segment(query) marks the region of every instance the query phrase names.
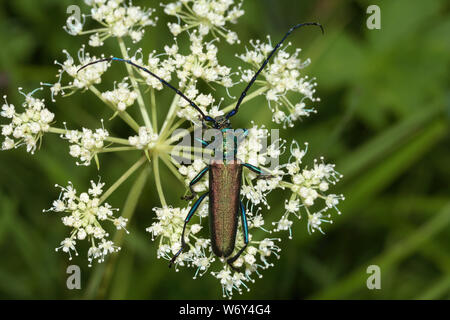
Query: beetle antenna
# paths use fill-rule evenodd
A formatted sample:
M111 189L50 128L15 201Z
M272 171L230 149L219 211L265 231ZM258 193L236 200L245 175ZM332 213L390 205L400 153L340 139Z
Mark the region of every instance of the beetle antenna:
M168 87L174 91L185 100L194 108L201 114L202 120L212 122L216 124L215 119L209 116L206 116L202 110L191 100L187 97L178 89L146 68L136 64L130 60L123 59L121 58L111 57L109 58L105 58L91 62L79 68L77 72L78 72L89 66L97 63L113 61L117 61L124 62L133 66L149 74L157 79L164 85Z
M307 22L309 23L304 23L293 26L285 35L282 39L274 48L258 70L250 81L247 86L241 94L234 109L229 112L226 116L227 120L228 119L236 114L238 110L248 91L255 81L258 76L262 71L269 61L273 55L279 48L288 36L295 30L304 26L308 26L312 25L317 26L321 28L322 34L324 34L324 30L321 24L314 22Z

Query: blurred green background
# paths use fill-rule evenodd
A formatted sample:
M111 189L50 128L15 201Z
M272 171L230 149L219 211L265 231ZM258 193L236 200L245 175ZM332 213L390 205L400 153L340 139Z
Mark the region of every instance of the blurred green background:
M318 80L319 112L283 133L284 137L310 142L308 160L323 154L345 177L333 192L345 194L346 199L340 207L343 214L335 217L334 224L325 226L326 235L307 235L305 220L295 222L293 241L283 238L281 259L251 286L251 291L235 298L276 299L320 298L355 299L450 299L450 139L448 134L450 110L449 72L450 68L450 27L449 2L444 0L338 1L245 0L243 7L246 13L232 29L238 32L242 44L235 46L220 42L220 62L237 68L242 62L233 55L242 52L249 39L270 36L275 42L295 23L316 20L325 26L325 36L310 28L299 32L289 39L296 46L303 48L301 56L313 59L306 72ZM69 179L80 189L87 189L90 178L96 180L98 175L110 186L136 158L126 154L101 156L102 169L77 167L67 151L69 145L54 135L46 135L40 151L31 157L23 148L0 154L0 298L71 299L75 298L196 299L221 298L219 281L208 275L199 280L192 280L193 270L168 270L166 261L156 259L156 247L144 229L152 223L152 207L160 205L155 192L154 181L149 180L137 204L128 196L133 179L125 184L108 200L113 206L135 211L130 227L131 234L125 237L122 252L103 264L88 268L84 254L69 262L65 254L53 250L68 233L57 215L41 213L59 195L54 183L65 184ZM16 89L20 86L27 92L39 86L39 82L54 82L57 68L52 62L56 59L64 61L63 48L74 54L87 37L72 37L63 31L68 5L79 4L87 11L81 0L2 0L0 4L0 90L18 107L22 100ZM57 100L54 105L45 97L58 122L67 121L70 127L99 127L99 116L108 119L110 112L88 93ZM165 24L173 19L164 15L158 1L136 1L135 4L157 8L158 27L148 29L140 45L146 53L173 42ZM273 127L265 99L261 97L245 105L234 123L234 127L249 127L250 120ZM185 191L163 166L164 187L169 202L177 207L185 205L179 198ZM66 289L66 267L73 263L82 267L82 291ZM382 290L368 290L366 268L372 264L380 265ZM372 3L381 7L381 30L368 30L366 9ZM114 67L106 74L103 89L109 89L123 74L123 68ZM88 51L97 53L118 54L117 41L110 39L103 48ZM111 129L116 135L128 136L128 128L118 119ZM264 214L269 221L284 211L282 205L274 202L271 211ZM159 106L168 105L172 93L160 92L157 97ZM238 96L240 88L231 92Z

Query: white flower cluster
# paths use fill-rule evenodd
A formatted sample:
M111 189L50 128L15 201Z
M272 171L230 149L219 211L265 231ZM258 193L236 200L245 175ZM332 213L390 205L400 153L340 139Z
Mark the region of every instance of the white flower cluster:
M180 85L182 86L188 82L188 80L201 79L207 82L217 83L227 88L231 87L233 84L230 76L231 69L228 67L220 65L217 58L218 48L213 42L206 42L204 38L196 32L192 32L189 37L190 41L190 52L187 56L180 53L177 45L173 45L172 47L165 47L166 52L172 62L173 67L176 71L177 76L181 81Z
M242 289L250 290L246 283L250 282L255 283L254 274L259 278L263 277L260 271L274 266L274 264L267 261L267 259L274 256L279 259L279 253L282 249L275 243L281 241L281 239L270 238L266 238L260 241L251 241L247 247L244 254L237 259L233 265L241 270L240 272L231 269L228 265L224 265L222 271L210 273L220 281L222 288L223 297L231 298L235 290L240 294L242 293ZM264 222L261 217L258 222L264 224ZM249 228L251 228L254 224L252 223Z
M234 85L230 68L219 64L217 56L218 48L212 41L206 40L206 36L211 32L215 39L218 35L225 37L231 43L237 42L237 35L225 28L226 21L234 23L244 12L240 9L241 5L233 5L233 0L223 0L189 1L184 0L164 5L166 14L177 16L180 20L178 24L168 24L172 32L176 37L182 30L195 29L189 33L190 49L189 54L183 54L176 43L171 46L164 46L165 53L158 55L153 52L149 55L147 68L161 78L167 81L171 81L174 71L179 80L178 87L187 97L196 103L203 112L215 117L223 114L218 105L214 105L215 99L209 94L200 93L197 87L199 78L208 83L215 83L226 88L227 92ZM198 112L190 106L186 100L177 98L178 105L177 116L195 122L198 118ZM161 82L148 74L140 71L148 85L159 90L163 88ZM135 56L131 59L138 64L142 64L142 60ZM187 24L182 27L180 25L182 19Z
M263 168L269 164L271 158L276 159L284 152L284 143L281 139L276 139L269 145L265 145L269 138L269 132L264 126L260 127L254 125L252 128L248 129L248 133L244 140L239 143L237 157L244 163L248 163L257 167ZM242 186L241 194L255 205L263 204L269 207L266 197L268 193L279 187L279 183L282 178L282 173L276 165L270 173L272 177L261 179L256 179L257 175L248 169L244 169L246 173L246 177Z
M93 55L91 58L90 54L85 52L85 48L84 44L78 52L78 56L79 64L76 64L74 60L67 50L63 50L63 53L66 54L66 60L62 63L55 61L55 64L62 66L58 73L59 81L51 86L52 98L60 93L63 95L69 95L78 90L83 89L88 89L90 86L101 83L101 78L108 68L108 62L105 62L94 64L88 68L79 71L80 68L86 64L99 59ZM64 73L67 73L74 80L62 87L61 81ZM69 90L70 91L66 94L65 90Z
M143 66L162 79L168 82L170 82L172 78L172 74L175 70L172 59L161 59L161 54L156 55L156 50L150 53L147 60L147 64L145 64L142 55L142 50L138 49L134 55L134 56L130 58L135 64ZM137 70L144 79L146 84L154 89L161 90L166 87L156 78L141 70Z
M182 247L180 241L185 218L189 211L188 208L181 209L179 208L166 207L162 208L154 208L156 222L145 230L152 234L152 240L160 239L157 254L157 258L161 257L168 260ZM185 238L187 246L184 251L180 255L176 266L195 266L197 269L194 279L198 274L203 275L215 258L211 251L210 244L210 240L199 237L198 233L203 227L198 223L193 222L187 225L185 232ZM205 218L208 212L202 209L197 211L196 216Z
M211 94L207 95L199 92L195 85L193 85L188 87L185 94L189 98L196 103L199 108L200 108L204 113L209 106L212 111L214 109L213 105L215 101ZM178 117L186 119L195 123L198 122L198 112L194 109L184 100L179 100L178 104L179 108L177 114ZM208 110L208 114L212 115L211 111Z
M184 31L195 28L203 36L212 33L215 37L222 36L228 43L233 44L239 41L237 34L231 31L226 28L226 22L236 23L238 18L242 16L244 12L241 8L242 2L235 6L233 0L183 0L165 5L164 13L177 17L178 23L168 23L169 28L173 35L177 35Z
M68 140L70 144L69 151L70 155L75 158L79 158L82 162L76 162L77 165L89 166L93 158L97 156L98 152L104 148L106 138L110 135L107 130L103 128L99 128L94 131L86 128L82 128L82 131L76 130L68 130L65 134L61 135L61 138Z
M157 55L155 51L150 54L148 58L146 68L169 83L174 72L179 80L178 87L187 97L193 101L206 113L208 113L212 116L217 116L223 114L218 109L219 106L214 105L215 101L211 94L202 94L197 87L198 80L202 80L209 84L216 84L224 87L227 91L236 84L232 80L231 68L219 64L217 54L219 49L211 42L207 42L196 32L190 33L190 52L186 54L181 53L176 43L171 46L164 46L165 53ZM182 99L178 99L178 104L179 108L177 116L191 121L198 118L198 112L190 106L186 100ZM146 84L158 90L162 90L164 86L158 79L141 70L139 73L145 80ZM143 61L140 50L130 59L138 65L143 65ZM206 108L211 109L206 112Z
M137 92L130 90L130 86L126 79L125 79L115 87L114 90L110 91L103 92L102 95L105 99L115 105L119 111L125 111L129 106L133 105L138 96Z
M149 129L145 127L140 127L139 130L138 135L129 137L128 140L130 145L135 146L137 149L144 150L150 149L154 147L159 138L158 134L154 133Z
M18 113L14 105L8 103L4 95L5 102L0 113L1 116L10 120L10 124L1 125L2 129L2 134L5 138L2 144L2 150L7 150L18 147L25 144L28 152L32 153L36 150L37 144L41 139L43 134L48 131L50 127L49 124L54 120L54 114L45 107L44 100L35 98L32 95L36 90L28 94L21 93L25 96L25 101L22 106L24 108L24 112Z
M307 99L311 102L321 101L314 96L317 83L312 79L307 76L302 76L300 71L310 64L310 60L301 61L298 57L301 50L297 49L292 55L285 50L289 45L285 48L280 48L258 78L259 85L267 88L266 97L273 115L272 119L275 123L279 124L283 123L284 127L288 126L292 127L294 121L310 115L310 113L316 112L314 108L306 104ZM273 48L269 37L269 43L264 43L258 40L254 41L249 41L252 47L249 51L248 47L245 53L237 56L243 61L252 65L250 69L241 70L243 82L248 83L272 50ZM296 103L291 102L287 97L288 92L293 92L301 94L302 98Z
M61 250L69 254L69 260L73 259L71 251L74 251L77 256L76 245L76 241L81 240L87 240L91 246L88 252L89 267L94 259L100 263L103 262L106 256L111 253L119 251L120 247L114 245L112 241L108 240L109 235L101 225L101 221L108 221L112 223L117 230L123 229L125 230L127 219L122 217L114 217L114 212L118 209L113 209L108 203L101 204L99 197L103 192L104 183L98 182L97 184L91 181L91 189L78 195L71 182L69 182L67 187L57 186L61 189L61 193L58 199L53 202L53 206L48 210L44 210L44 212L52 211L56 213L69 213L62 218L63 225L73 228L69 236L62 241L56 251Z
M86 4L92 7L90 16L104 27L83 31L86 16L83 15L83 21L78 21L75 16L70 16L67 20L65 29L69 34L74 35L91 34L89 42L90 46L102 46L107 38L112 37L120 37L130 36L134 43L140 41L144 34L144 28L148 26L155 26L158 18L151 19L154 9L149 9L145 10L138 6L133 6L130 1L129 5L123 0L85 0Z
M176 261L176 271L180 266L195 268L194 279L205 274L215 266L217 271L209 272L220 281L223 291L223 296L231 297L234 292L242 293L242 288L249 290L246 283L255 281L253 276L262 277L260 271L274 265L266 260L271 256L279 257L278 253L281 249L276 244L280 239L267 238L260 241L251 240L244 254L235 261L234 265L239 271L231 269L227 263L216 258L211 249L210 239L203 238L199 235L208 214L208 206L206 198L204 202L186 227L185 234L186 247ZM169 260L176 254L181 247L181 237L185 218L189 211L188 208L181 209L179 208L165 207L154 209L157 221L146 229L152 236L153 241L158 240L159 244L157 257ZM248 212L249 231L255 228L262 228L264 221L261 215L253 215L252 212ZM236 242L236 252L244 245L242 231L238 229L238 234Z
M284 166L286 171L284 176L288 176L292 183L285 184L292 192L290 199L286 200L285 207L286 211L282 218L276 223L276 231L285 230L289 230L290 237L292 236L291 227L293 222L290 219L292 214L300 219L300 209L304 208L308 218L308 223L307 227L309 233L319 230L322 233L324 233L321 227L322 222L331 223L330 214L325 214L330 208L334 208L339 215L340 212L337 206L340 201L345 199L343 195L330 194L326 196L325 192L328 191L330 185L336 184L343 176L334 170L334 164L325 164L322 157L320 161L314 160L314 166L310 169L301 167L302 160L308 149L301 150L296 140L292 142L290 150L292 155L288 164ZM311 208L320 200L326 205L317 212L313 213Z

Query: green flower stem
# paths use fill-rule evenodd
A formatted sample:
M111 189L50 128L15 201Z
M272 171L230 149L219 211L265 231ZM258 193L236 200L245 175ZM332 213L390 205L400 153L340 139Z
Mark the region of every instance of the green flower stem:
M147 157L143 156L132 166L114 183L102 196L99 200L100 204L104 202L116 189L134 173L140 167L147 161Z
M109 30L106 28L96 28L98 29L93 29L79 32L78 35L84 35L93 33L104 32Z
M61 134L66 134L68 130L59 128L50 127L48 131L46 131L50 133Z
M162 206L165 207L167 206L167 203L165 199L162 187L160 174L159 171L159 159L158 155L155 155L153 159L153 168L155 177L155 181L158 194Z
M180 96L177 94L175 94L174 99L173 99L167 115L162 127L160 134L161 135L167 136L165 132L166 131L170 128L173 122L176 117L176 113L179 108L178 101L179 103ZM187 86L178 88L182 92L185 87L189 87L192 83L191 81Z
M113 137L108 137L104 140L119 144L128 145L130 145L129 141L126 139L119 138Z
M243 100L241 105L262 94L268 90L269 88L265 86L256 90L250 94L246 96L247 97ZM236 102L235 102L222 109L222 111L226 113L235 108Z
M181 2L185 8L194 18L198 18L197 14L183 1ZM201 19L197 19L195 20L199 20Z
M177 121L169 130L165 130L164 135L159 137L162 137L160 138L166 140L168 136L169 137L171 133L181 126L186 120L185 119L181 119Z
M294 186L294 184L284 181L280 181L280 186L285 188L292 189Z
M179 172L175 166L170 160L169 156L165 154L163 155L161 155L161 159L164 163L169 169L177 178L178 180L184 184L185 183L185 179L183 177Z
M115 143L129 146L130 145L128 140L126 139L119 138L113 137L108 137L104 140ZM50 133L60 134L62 135L66 134L69 130L64 129L60 128L50 127L48 131Z
M174 153L175 156L187 159L194 160L197 158L193 153L195 152L203 154L207 154L212 155L214 151L209 149L199 148L187 146L173 146L163 145L158 147L158 151L162 151L161 154L166 154L168 155ZM188 153L187 155L186 153L182 151L187 151Z
M103 102L113 110L113 111L118 113L119 117L121 117L131 128L137 132L139 132L139 126L135 120L125 111L119 111L116 106L105 99L103 97L100 91L93 86L90 86L89 89L92 92Z
M190 154L184 155L186 154L180 154L178 153L173 155L180 158L187 159L193 161L194 161L199 158L193 155L189 153Z
M113 142L114 143L126 145L130 145L129 141L126 139L119 138L113 137L107 137L106 140L107 141Z
M157 115L157 108L155 94L155 90L156 89L152 88L150 90L150 99L152 116L152 120L153 124L154 132L158 132Z
M115 152L132 151L142 151L138 149L135 148L137 147L114 147L110 148L105 148L97 153L108 153Z
M291 108L292 111L293 109L294 111L295 107L286 97L287 96L281 96L281 98L284 102L286 107Z
M132 84L134 89L138 95L137 98L138 103L142 117L147 128L153 131L153 130L144 100L142 96L141 91L139 87L135 77L134 76L133 68L130 64L126 64L127 71ZM127 50L122 38L118 38L118 40L122 56L126 59L129 60L129 58Z
M163 124L160 133L161 136L165 135L165 131L167 127L168 128L172 121L172 120L176 115L176 111L178 108L178 102L180 97L179 95L175 95L168 112L166 119ZM183 88L178 89L181 91L182 89Z
M166 140L167 145L168 144L171 144L181 139L192 132L193 130L194 132L194 128L192 125L190 128L186 129L186 131L181 132L177 134L169 139Z
M208 154L212 154L213 152L213 150L209 149L201 148L186 146L168 146L164 149L172 151L180 150L194 152L204 153Z

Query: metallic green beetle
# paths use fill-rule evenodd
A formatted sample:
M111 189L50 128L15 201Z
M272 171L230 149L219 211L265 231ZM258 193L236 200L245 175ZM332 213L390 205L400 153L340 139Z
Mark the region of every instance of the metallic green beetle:
M164 85L173 90L199 112L203 123L212 123L212 128L220 130L222 145L219 149L224 156L212 160L189 184L191 195L184 198L191 201L196 195L192 187L203 178L205 174L209 171L209 182L210 190L199 197L190 210L185 219L181 239L181 247L170 261L169 267L173 264L186 246L184 237L186 226L205 198L209 196L210 233L212 250L219 258L226 259L231 268L235 269L233 264L245 250L249 241L247 219L244 205L240 199L243 166L263 177L263 171L259 168L247 163L243 163L236 157L237 143L237 138L233 135L233 151L227 150L229 141L227 134L231 127L229 119L237 113L242 102L246 96L248 91L273 55L291 33L300 27L312 25L320 27L323 34L323 28L319 23L311 22L296 25L289 30L267 57L241 94L234 109L224 116L214 118L205 115L203 111L191 100L185 96L182 92L146 68L138 65L129 60L113 57L98 60L81 67L78 71L92 64L108 61L120 61L131 65L149 74L157 79ZM241 217L244 240L244 246L233 256L238 225L239 215ZM206 141L200 140L204 147L209 146ZM243 138L248 133L244 130Z

